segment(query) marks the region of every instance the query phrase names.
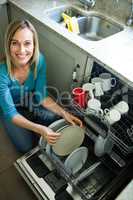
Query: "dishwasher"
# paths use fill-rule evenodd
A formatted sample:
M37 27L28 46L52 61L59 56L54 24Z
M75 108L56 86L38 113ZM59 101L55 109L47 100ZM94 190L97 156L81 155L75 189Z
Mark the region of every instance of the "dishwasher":
M38 146L18 159L14 164L16 168L37 197L38 199L45 200L72 200L103 200L114 199L117 192L119 192L128 182L131 178L132 174L133 160L133 136L127 134L127 129L131 128L133 124L133 93L132 88L130 88L117 77L116 77L116 86L99 98L103 107L101 109L108 108L122 100L126 101L130 107L128 113L122 115L120 120L111 125L106 124L101 118L91 114L86 115L85 109L82 109L72 101L68 104L64 104L66 109L79 117L84 121L85 127L85 137L80 147L86 148L88 152L86 159L81 169L76 173L72 173L66 169L64 163L67 158L61 158L57 156L53 156L48 149L49 147L41 137ZM91 74L91 78L99 76L100 73L105 72L109 72L96 62L94 62ZM49 126L56 132L62 128L69 126L65 120L58 120ZM97 151L96 147L98 143L100 144Z

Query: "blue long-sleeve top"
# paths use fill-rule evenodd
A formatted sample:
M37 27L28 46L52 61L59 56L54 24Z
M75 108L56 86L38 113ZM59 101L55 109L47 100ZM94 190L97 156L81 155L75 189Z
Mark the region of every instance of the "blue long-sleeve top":
M37 66L37 75L35 79L34 76L34 71L32 66L30 67L30 71L27 78L24 83L23 85L19 83L19 81L15 79L12 78L11 79L7 70L7 65L4 63L0 64L0 116L4 116L6 118L10 120L16 115L19 114L17 110L17 106L22 104L23 102L24 97L30 95L28 94L33 94L35 99L38 104L40 104L42 100L43 100L48 96L46 80L46 64L44 56L41 54L40 53L39 60Z

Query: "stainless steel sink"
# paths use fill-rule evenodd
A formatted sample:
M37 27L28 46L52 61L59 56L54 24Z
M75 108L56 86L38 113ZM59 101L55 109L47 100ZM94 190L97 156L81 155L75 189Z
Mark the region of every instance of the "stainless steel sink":
M62 14L64 12L68 15L72 17L74 16L77 18L79 26L80 33L79 36L87 40L94 41L102 40L104 38L108 37L121 31L124 29L123 26L116 22L110 18L107 17L100 13L92 11L84 12L73 7L59 7L61 8L56 8L47 12L48 17L55 21L55 22L59 23L64 26Z
M78 22L80 31L80 33L79 35L85 39L93 41L97 41L112 35L119 32L123 30L123 26L122 26L115 22L106 18L106 17L100 15L92 14L88 14L90 15L78 18Z
M72 17L74 16L78 18L78 17L83 16L84 16L81 11L80 11L77 9L73 7L65 6L60 6L62 7L58 7L53 9L48 10L46 13L48 17L58 23L62 23L63 21L62 12L63 14L63 12Z

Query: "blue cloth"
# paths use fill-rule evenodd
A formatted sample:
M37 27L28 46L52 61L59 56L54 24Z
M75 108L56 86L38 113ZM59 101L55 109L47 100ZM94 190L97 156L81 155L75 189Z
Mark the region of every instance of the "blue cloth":
M4 63L5 64L0 64L0 115L4 115L5 118L11 120L18 112L16 108L18 106L25 104L28 106L28 97L34 97L34 102L39 105L42 100L48 96L46 80L46 64L44 56L41 54L40 53L39 60L37 67L37 77L38 78L34 79L34 74L33 67L32 65L28 76L26 80L22 86L16 79L11 79L8 73L7 69L7 65Z
M16 147L18 151L25 153L31 149L36 145L39 138L39 136L31 131L28 130L23 128L19 127L12 123L12 119L15 115L20 114L22 115L33 122L48 126L49 125L56 120L60 118L59 116L43 107L40 105L41 101L45 99L48 96L46 80L46 64L44 56L40 53L39 60L37 67L37 77L38 78L34 79L34 75L33 66L31 66L29 74L26 80L22 86L16 79L11 79L9 75L7 70L7 66L5 63L1 64L0 65L0 116L2 123L4 126L6 130L6 132L10 138L12 142Z

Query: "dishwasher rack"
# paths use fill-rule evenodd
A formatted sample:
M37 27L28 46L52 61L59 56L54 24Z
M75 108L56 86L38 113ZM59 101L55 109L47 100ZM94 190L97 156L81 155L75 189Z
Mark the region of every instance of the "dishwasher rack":
M76 113L77 114L83 118L88 126L92 129L95 135L100 135L105 138L106 137L108 136L119 149L125 155L132 153L133 153L133 138L130 137L127 133L127 129L130 129L133 124L133 107L130 103L129 106L129 112L125 114L121 115L121 119L117 122L112 125L106 124L103 121L103 120L96 116L91 114L86 116L86 114L84 110L82 109L77 105L73 104L73 108Z
M64 165L64 160L66 159L59 156L55 156L55 154L52 154L52 151L50 154L46 151L45 147L44 149L42 148L41 150L42 154L47 156L51 162L55 167L56 168L55 173L59 176L63 177L78 193L81 197L82 199L87 200L93 200L95 199L95 195L99 195L98 194L102 189L103 188L110 184L110 183L116 175L113 171L108 168L102 161L93 154L92 153L90 148L89 150L89 154L87 159L84 165L81 170L74 174L69 174ZM88 148L88 142L90 141L87 141L86 147ZM93 144L89 143L89 147ZM83 178L81 178L82 176L83 174Z
M133 112L131 109L130 112L127 114L122 116L120 121L116 123L110 127L110 133L109 133L113 141L114 141L121 151L122 152L125 154L128 154L133 153L133 141L131 137L127 134L127 130L130 129L133 124Z

